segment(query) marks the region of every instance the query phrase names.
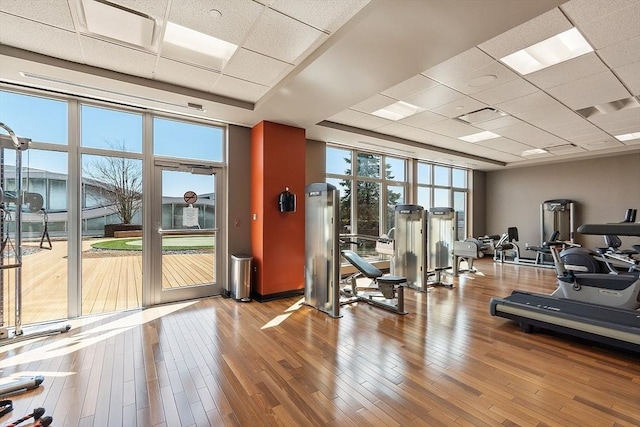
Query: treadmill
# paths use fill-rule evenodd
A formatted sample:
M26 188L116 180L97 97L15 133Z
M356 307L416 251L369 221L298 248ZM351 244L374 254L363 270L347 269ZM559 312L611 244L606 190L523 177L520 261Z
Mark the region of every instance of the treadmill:
M490 302L490 315L502 317L516 321L524 332L531 333L536 327L566 334L635 352L640 354L640 310L635 310L613 307L547 295L515 290L510 296L503 298L492 298ZM580 234L607 235L640 236L640 223L618 223L614 224L584 224L577 229ZM603 273L603 278L614 277Z

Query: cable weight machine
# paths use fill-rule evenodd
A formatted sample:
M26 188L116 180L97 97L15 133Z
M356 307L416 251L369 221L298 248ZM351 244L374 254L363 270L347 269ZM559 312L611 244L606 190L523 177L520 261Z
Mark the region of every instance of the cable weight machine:
M0 297L0 345L11 343L40 336L44 336L67 332L71 328L68 324L62 327L25 334L22 328L22 210L26 196L34 206L30 206L31 209L41 209L41 204L42 196L35 193L25 193L22 189L22 153L28 149L31 139L17 137L10 127L0 121L0 127L6 131L9 135L0 135L0 234L1 238L0 255ZM4 292L5 270L13 270L15 275L15 324L12 338L8 329L4 325ZM15 150L15 191L5 191L5 149ZM14 239L15 243L11 243L10 232L6 219L10 213L8 207L12 203L14 207ZM12 250L12 256L6 256L8 250Z

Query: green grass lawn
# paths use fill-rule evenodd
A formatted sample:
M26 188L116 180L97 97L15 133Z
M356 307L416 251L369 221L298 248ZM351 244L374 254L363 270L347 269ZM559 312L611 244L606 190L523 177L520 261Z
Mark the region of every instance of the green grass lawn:
M162 238L163 250L182 250L205 249L214 249L213 236L167 236ZM138 251L142 249L142 238L121 238L94 243L90 246L95 249L112 250L119 250Z

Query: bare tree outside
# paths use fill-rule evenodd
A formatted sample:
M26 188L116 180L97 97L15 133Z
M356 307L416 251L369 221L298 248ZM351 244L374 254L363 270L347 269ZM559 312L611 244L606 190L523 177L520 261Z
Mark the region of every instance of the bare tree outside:
M130 224L141 205L142 195L142 174L141 165L139 160L122 157L102 157L91 162L90 166L85 169L85 174L95 181L94 185L101 187L102 191L100 195L120 218L122 224ZM125 143L121 141L117 141L108 144L110 148L120 151L125 151Z

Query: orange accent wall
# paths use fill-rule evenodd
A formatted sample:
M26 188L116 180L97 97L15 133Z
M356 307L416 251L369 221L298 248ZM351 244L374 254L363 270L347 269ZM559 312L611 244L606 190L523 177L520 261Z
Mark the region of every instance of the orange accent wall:
M254 291L259 297L267 297L304 289L304 267L305 237L304 220L305 152L306 138L304 129L263 121L252 128L251 141L251 231L252 254L257 273L254 277ZM287 188L297 196L297 212L278 212L278 195Z

